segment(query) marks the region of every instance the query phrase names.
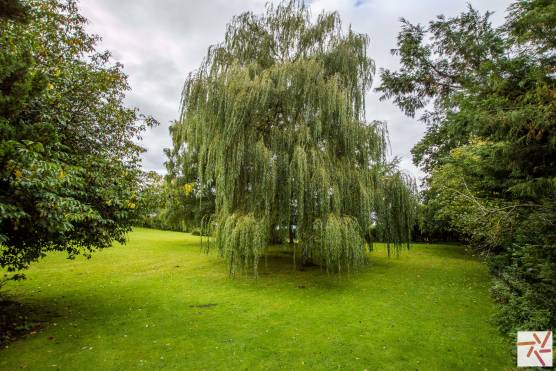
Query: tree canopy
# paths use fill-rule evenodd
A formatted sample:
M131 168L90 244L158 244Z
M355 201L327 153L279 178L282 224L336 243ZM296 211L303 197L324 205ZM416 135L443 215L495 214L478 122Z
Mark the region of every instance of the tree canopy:
M378 90L384 93L383 98L391 98L409 116L422 111L421 119L427 126L426 136L413 148L415 162L429 172L428 185L429 204L439 220L446 220L486 257L494 277L493 295L501 306L497 318L504 331L512 335L516 329L551 328L555 327L556 289L556 78L555 35L556 5L552 0L517 1L509 9L506 23L497 29L490 24L490 13L482 14L472 8L454 18L439 17L427 26L414 25L404 20L394 53L400 56L401 66L398 71L382 71L382 84Z
M122 101L129 87L121 65L112 62L109 53L96 51L98 37L86 33L84 28L86 20L80 15L75 1L31 0L23 3L15 1L2 1L0 23L0 265L12 270L22 269L51 250L67 251L71 256L110 246L114 240L125 242L125 232L130 230L135 212L141 148L135 143L146 126L155 123L151 118L141 117L136 109L126 108Z
M410 240L414 212L412 181L397 170L395 164L387 163L385 156L387 144L386 131L383 122L365 122L365 94L372 82L374 63L367 55L368 36L348 30L344 33L338 13L321 13L313 23L308 8L299 0L268 6L265 14L242 13L228 24L224 42L211 46L200 68L189 75L184 85L180 120L172 128L174 152L181 153L183 166L196 166L199 187L215 187L216 209L212 222L216 246L229 263L231 273L250 267L257 271L257 263L271 241L297 238L303 259L318 262L328 270L347 271L358 268L366 261L364 238L372 228L379 236L397 246Z

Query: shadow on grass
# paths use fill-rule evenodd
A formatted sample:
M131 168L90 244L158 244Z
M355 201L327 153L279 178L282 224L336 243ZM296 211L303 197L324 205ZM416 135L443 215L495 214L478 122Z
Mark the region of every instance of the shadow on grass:
M234 288L247 290L260 289L268 290L269 295L278 287L285 285L296 288L301 292L306 292L309 296L312 289L323 290L332 290L336 292L341 292L351 290L357 285L361 275L376 274L383 275L396 265L390 261L396 258L387 259L374 257L369 253L368 264L357 270L337 272L333 271L327 272L325 267L315 264L303 264L301 253L297 251L294 265L293 251L280 247L273 247L259 260L257 278L251 269L237 274L232 278L226 278Z
M25 304L15 301L6 293L0 293L0 348L14 341L32 334L36 333L42 329L47 322L60 316L56 312L40 306Z

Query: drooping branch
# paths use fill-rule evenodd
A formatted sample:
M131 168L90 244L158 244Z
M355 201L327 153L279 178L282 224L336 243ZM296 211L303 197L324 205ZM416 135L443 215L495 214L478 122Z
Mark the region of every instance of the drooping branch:
M365 262L365 236L376 223L371 215L387 215L392 221L381 226L385 236L397 244L410 238L408 231L411 203L409 198L389 198L388 192L410 191L405 181L393 182L387 180L398 172L385 165L386 132L383 123L365 123L365 94L372 80L375 64L367 56L368 36L343 30L337 13L322 13L313 23L308 10L302 2L291 1L268 6L266 14L259 16L247 12L235 18L229 25L223 43L211 47L199 70L189 75L183 89L181 118L171 130L179 146L186 142L188 150L194 151L200 181L216 185L215 241L221 254L229 261L231 274L247 267L257 268L257 263L272 236L283 240L294 232L305 259L311 259L334 271L355 270Z

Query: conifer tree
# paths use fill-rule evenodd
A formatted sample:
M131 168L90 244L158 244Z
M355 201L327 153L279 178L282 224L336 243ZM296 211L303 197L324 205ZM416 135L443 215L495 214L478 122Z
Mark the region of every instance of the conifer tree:
M493 276L492 295L499 308L495 318L502 331L513 338L517 331L534 328L554 328L556 324L556 33L556 2L543 0L516 1L509 6L505 24L495 28L490 21L491 12L482 14L471 6L457 17L439 16L425 25L413 24L403 19L397 47L392 53L400 57L400 69L382 71L380 91L384 98L392 99L408 116L418 115L427 128L425 135L413 149L414 161L428 173L425 192L427 213L445 221L485 259Z
M365 122L365 94L372 82L374 63L367 55L368 36L351 31L344 32L338 13L321 13L313 22L308 8L300 1L291 1L268 6L264 15L247 12L235 17L229 25L223 42L212 46L199 69L188 76L184 86L180 119L172 129L175 148L186 159L184 165L198 168L198 181L203 185L214 185L216 192L216 211L212 223L216 246L229 263L231 275L246 268L257 270L257 264L271 240L298 240L292 247L300 252L304 262L313 261L331 271L348 271L358 268L366 262L365 238L371 229L376 230L376 236L393 242L395 247L409 241L413 222L413 183L385 160L386 132L383 122Z

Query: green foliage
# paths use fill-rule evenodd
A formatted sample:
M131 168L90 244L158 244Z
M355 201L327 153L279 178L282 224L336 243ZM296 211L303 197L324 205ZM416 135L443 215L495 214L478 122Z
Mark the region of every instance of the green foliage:
M96 249L110 246L115 239L123 243L136 212L137 184L141 149L134 142L147 125L153 123L153 119L140 117L136 110L123 107L124 92L129 88L120 65L111 63L109 54L96 52L95 48L98 38L87 34L84 29L86 20L80 15L75 1L35 0L26 2L26 23L3 17L0 21L0 265L12 270L22 269L52 250L66 251L70 257L80 253L89 254Z
M515 39L519 43L531 48L535 52L549 52L556 47L556 2L548 0L522 1L518 1L511 5L508 16L508 21L506 25L506 29Z
M223 223L219 223L215 235L219 250L225 259L229 262L230 274L235 274L237 269L252 265L256 274L259 259L267 245L266 236L268 228L267 224L267 220L256 218L253 213L247 214L234 213L228 216Z
M202 228L214 213L215 207L215 190L211 183L204 185L199 182L195 153L188 151L186 147L177 144L173 149L165 149L165 153L167 157L166 165L167 173L165 177L164 190L166 197L166 204L161 212L160 218L163 229L168 229L180 231L188 231ZM174 130L175 126L169 129L175 142L178 139Z
M324 262L327 270L332 269L339 272L357 269L366 263L366 251L360 247L364 245L359 223L354 218L347 216L339 217L334 214L329 214L325 221L315 220L315 228L320 234L320 251L316 249L316 253L320 255L320 260Z
M164 186L163 177L154 171L150 171L142 174L139 188L137 205L138 217L136 223L140 226L163 229L169 229L167 228L161 228L161 213L166 205L167 197Z
M343 33L338 13L321 13L313 23L304 2L292 1L268 6L266 14L258 16L248 12L236 17L228 26L224 42L211 47L201 67L187 78L183 91L181 119L172 127L174 152L184 157L183 163L197 169L197 183L201 189L215 189L215 215L211 224L215 228L216 245L230 264L231 273L250 267L255 269L270 240L297 239L301 246L304 261L314 260L332 270L360 267L365 262L363 236L373 225L372 214L376 213L382 237L398 245L409 240L413 214L413 188L385 158L386 136L384 125L379 122L366 123L364 108L365 93L371 84L375 64L367 56L368 36L350 31Z
M451 221L447 216L442 214L441 210L443 206L439 199L437 194L433 189L425 188L420 192L421 200L417 209L417 225L414 232L413 237L415 241L432 242L457 242L461 240L459 235L455 229L451 226Z
M139 200L137 208L139 215L135 225L157 229L190 232L200 235L202 227L214 212L214 194L211 190L201 189L191 171L187 171L187 164L183 169L175 164L180 160L174 157L167 160L168 175L162 176L154 172L143 173L138 196Z
M429 172L428 206L437 213L437 219L449 221L451 227L467 238L487 260L494 278L493 294L500 307L497 320L502 330L513 336L518 329L553 328L556 324L556 202L556 98L554 24L556 9L550 0L518 1L509 8L508 21L502 28L492 28L488 14L482 15L472 8L458 17L450 19L440 17L425 27L412 25L404 21L395 53L400 54L402 66L399 72L383 71L383 84L378 90L384 93L384 98L392 98L409 116L428 106L421 118L428 126L426 136L413 149L415 162Z
M386 175L382 177L382 189L379 190L380 194L376 211L377 218L375 228L377 234L378 240L387 242L388 253L390 253L390 243L393 243L397 253L401 244L406 243L408 248L417 216L417 212L415 196L416 192L416 187L412 179L398 172L391 175Z

